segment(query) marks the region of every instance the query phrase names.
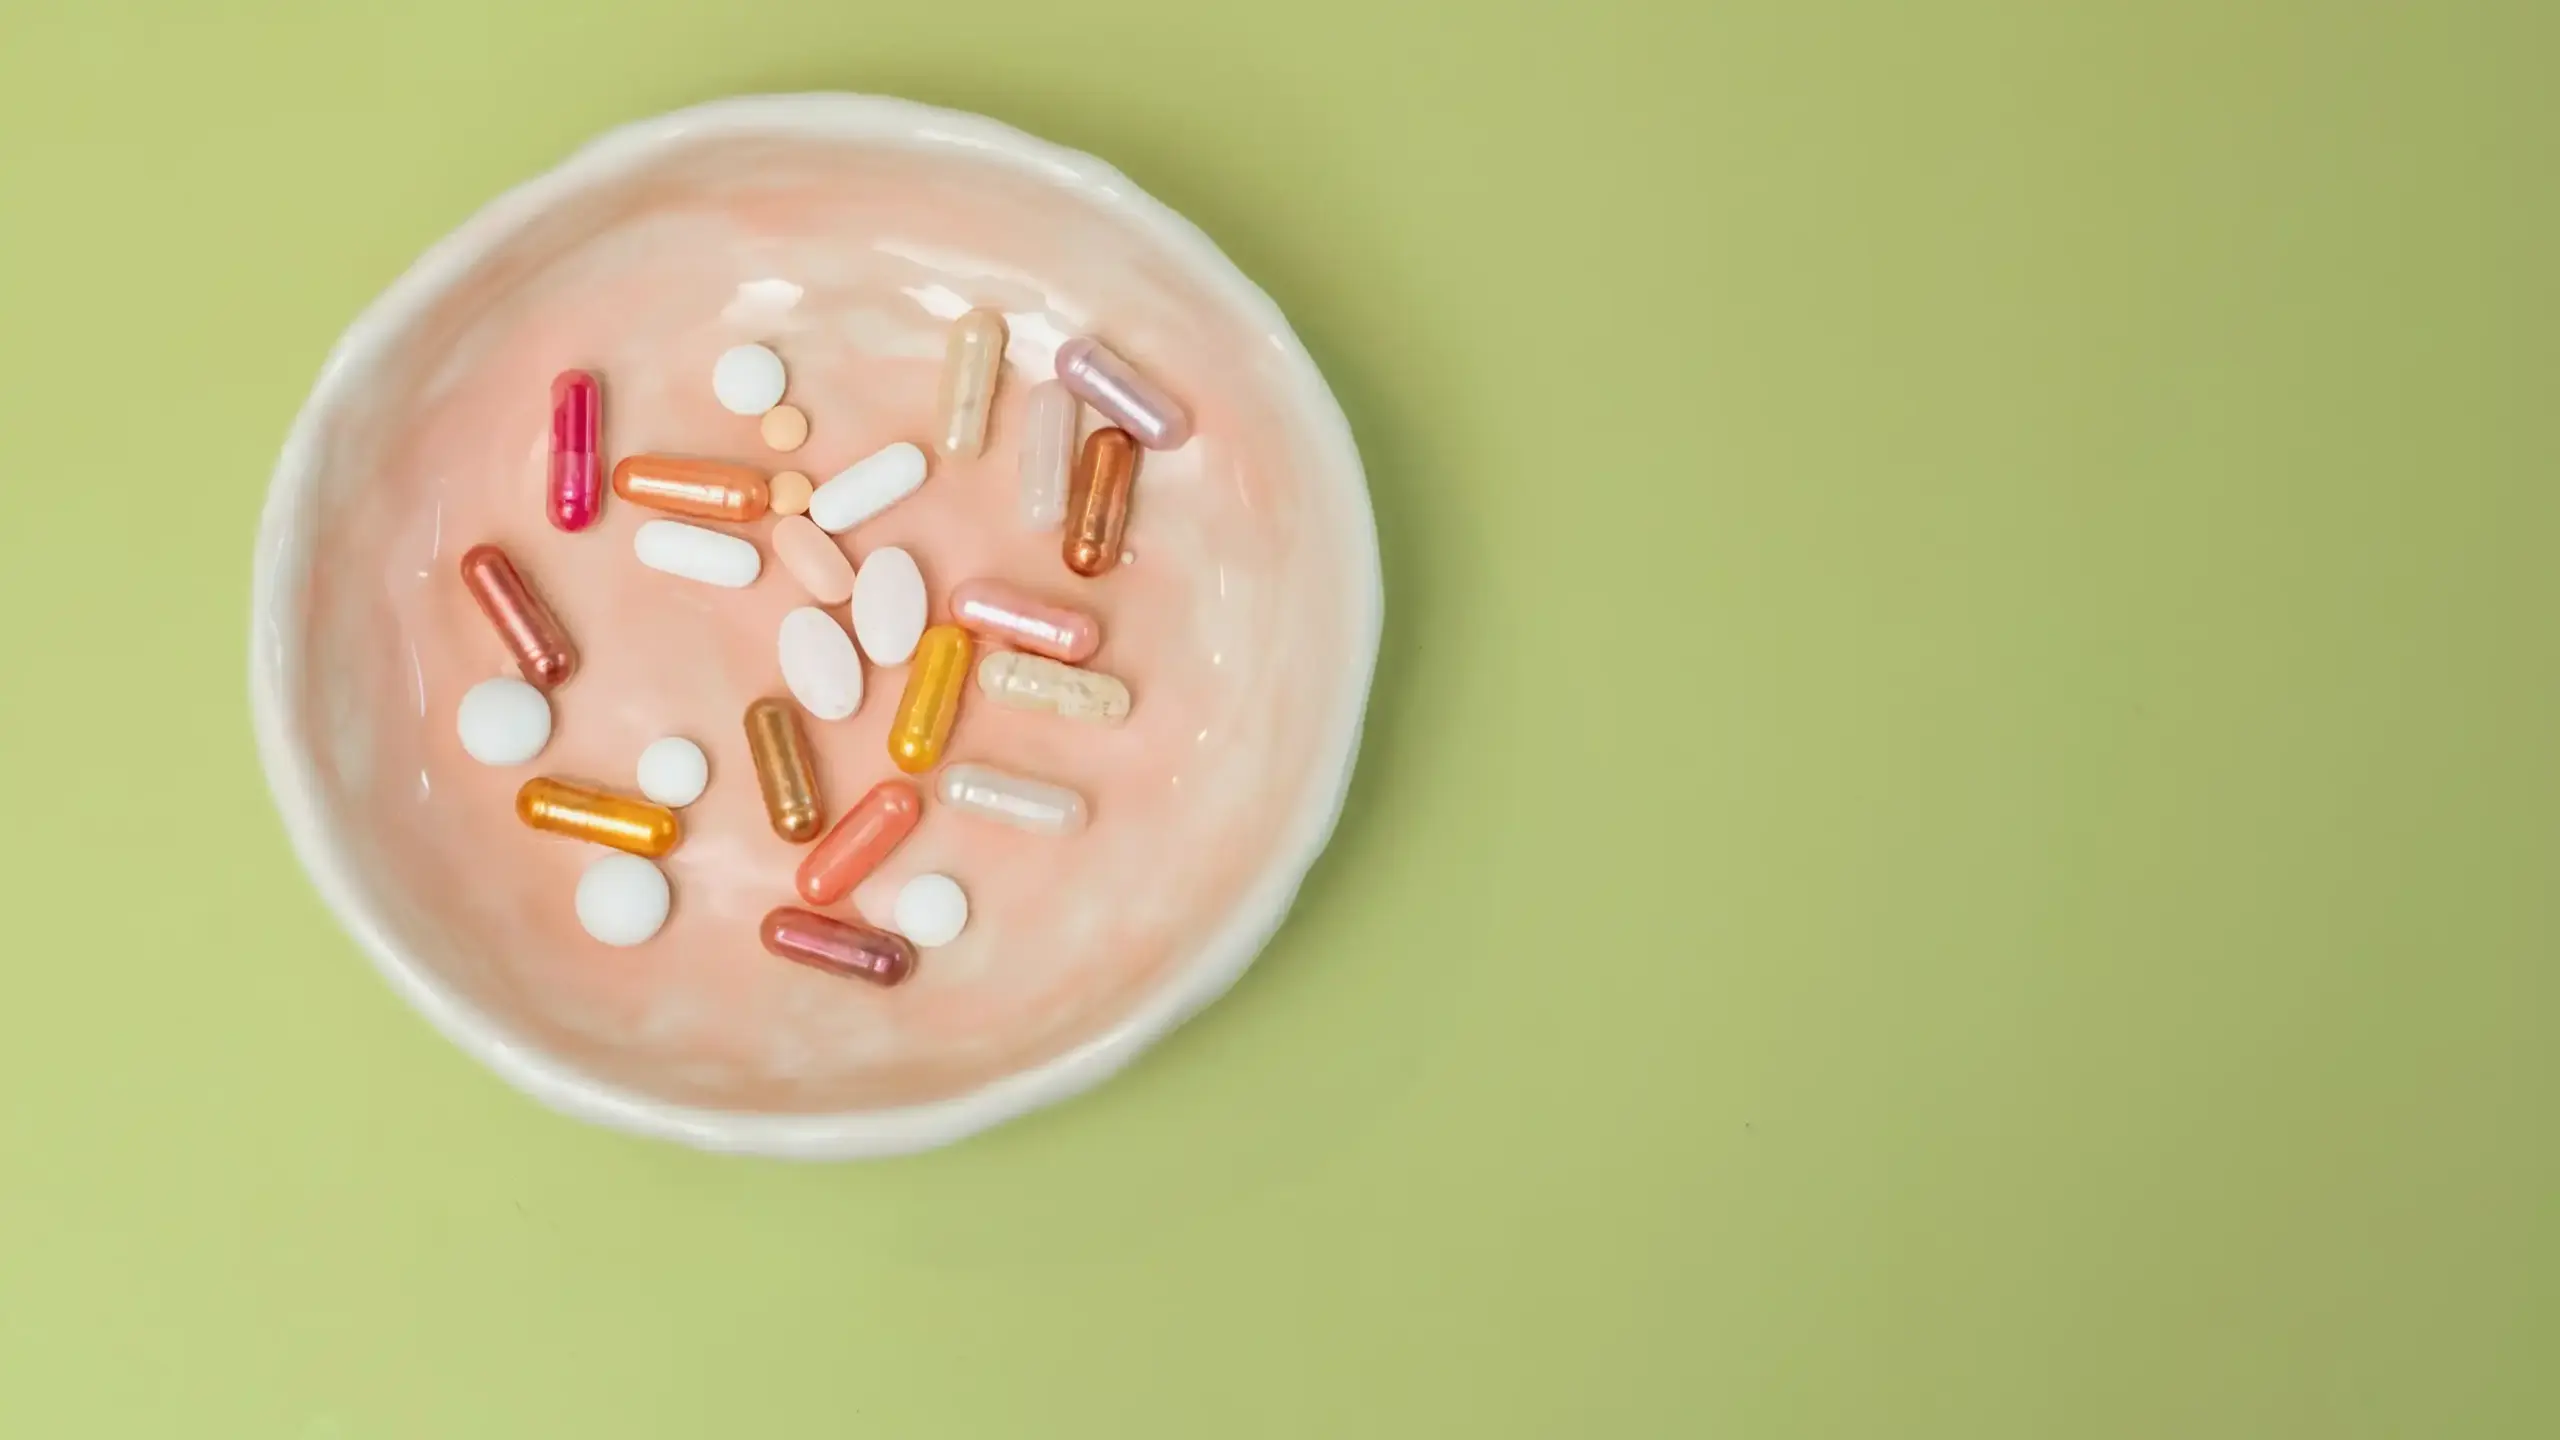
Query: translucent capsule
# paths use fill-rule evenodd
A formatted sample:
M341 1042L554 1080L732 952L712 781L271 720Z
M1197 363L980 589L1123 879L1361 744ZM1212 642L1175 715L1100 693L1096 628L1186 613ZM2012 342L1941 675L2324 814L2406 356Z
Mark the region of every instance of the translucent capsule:
M799 894L812 905L832 905L852 892L914 829L922 816L923 797L913 784L898 778L879 782L836 822L799 865L794 881Z
M614 467L612 478L614 493L626 501L672 515L740 525L761 518L769 511L770 495L767 477L753 468L719 461L652 454L627 456Z
M1070 789L977 764L956 764L943 773L938 792L946 806L1042 834L1065 835L1082 830L1087 822L1087 806L1082 796Z
M499 635L526 681L545 691L557 688L574 674L579 658L564 626L524 580L505 553L493 544L478 544L461 556L459 571L469 593Z
M978 636L1073 664L1091 657L1101 644L1101 628L1096 618L1079 610L1047 603L1001 581L978 579L962 583L951 593L950 602L955 621Z
M1056 376L1071 392L1114 424L1126 430L1150 449L1178 449L1190 439L1192 422L1186 410L1168 392L1142 374L1124 358L1090 337L1077 337L1060 346L1056 356Z
M940 427L936 446L946 456L969 457L981 454L1007 339L1006 323L1001 311L974 308L955 321L948 341L939 400Z
M1056 529L1065 517L1069 474L1074 458L1080 403L1061 382L1049 379L1031 387L1026 400L1020 446L1019 502L1022 520L1030 529Z
M1128 431L1105 427L1087 437L1074 476L1070 495L1062 555L1070 571L1092 579L1106 573L1119 563L1128 518L1137 447Z
M990 699L1009 708L1045 712L1080 721L1116 725L1127 717L1132 703L1124 682L1106 674L1069 666L1046 657L1010 651L988 653L977 669L979 687Z
M916 647L901 700L891 722L888 737L889 753L899 769L911 774L929 770L939 761L955 719L962 689L967 685L971 644L967 633L955 625L941 625L927 629Z
M915 965L915 947L903 936L792 907L779 907L768 913L759 930L764 949L778 957L831 973L867 980L883 986L894 986L908 977Z
M564 532L576 533L593 524L600 514L603 480L600 458L601 399L596 377L582 370L565 370L555 377L551 389L551 437L546 511L552 526Z
M515 805L520 819L530 828L602 845L648 859L661 858L674 848L680 837L680 822L673 811L661 805L550 777L531 779L519 791Z
M744 722L753 766L771 827L778 836L792 844L804 844L818 837L823 824L823 809L810 749L792 701L769 697L757 700L746 710Z

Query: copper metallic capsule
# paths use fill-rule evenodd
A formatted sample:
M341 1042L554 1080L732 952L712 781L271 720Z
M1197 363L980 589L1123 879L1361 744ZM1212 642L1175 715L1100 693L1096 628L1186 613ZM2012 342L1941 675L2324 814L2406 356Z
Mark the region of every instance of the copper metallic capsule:
M745 727L754 768L773 832L792 844L804 844L817 837L823 825L823 809L809 747L791 700L770 697L756 700L745 713Z
M769 510L770 494L767 477L751 467L712 460L649 454L626 457L614 467L612 483L615 494L626 501L669 514L724 523L747 523L763 517Z
M680 822L672 810L654 803L544 776L528 781L519 791L515 805L520 819L532 828L610 847L649 859L664 857L680 840Z
M867 980L883 986L894 986L909 977L917 958L911 941L893 933L792 907L779 907L768 913L759 928L763 947L774 956L835 974Z
M1119 563L1128 516L1137 451L1136 441L1123 429L1105 427L1088 435L1074 473L1066 516L1066 538L1061 552L1068 569L1089 579L1103 575Z
M577 668L578 654L563 625L526 582L503 551L491 543L471 547L460 559L460 573L468 590L514 658L524 678L539 689L552 690L568 680Z
M908 678L888 733L889 754L899 769L914 775L931 769L940 760L955 719L962 691L969 684L971 643L967 633L955 625L938 625L925 630L911 658Z

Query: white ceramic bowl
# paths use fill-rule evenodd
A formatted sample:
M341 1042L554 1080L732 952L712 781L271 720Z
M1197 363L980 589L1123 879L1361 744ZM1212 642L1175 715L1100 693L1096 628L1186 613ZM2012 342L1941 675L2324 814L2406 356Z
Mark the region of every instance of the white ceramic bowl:
M293 846L327 903L397 991L464 1049L537 1099L575 1117L709 1149L801 1158L871 1157L940 1145L1097 1084L1234 983L1277 927L1336 821L1354 764L1384 606L1375 534L1357 449L1330 391L1275 306L1197 230L1107 166L985 119L874 96L796 95L724 101L624 127L493 203L427 253L356 320L327 360L274 469L255 554L250 680L260 754ZM1093 790L1095 827L1066 850L935 814L892 862L951 869L973 890L973 932L886 992L779 962L755 947L754 912L791 896L792 850L763 832L733 716L773 684L770 620L797 599L775 572L725 609L631 563L627 531L644 516L614 500L597 531L560 537L540 523L548 372L581 364L605 376L609 451L688 450L825 473L883 438L925 435L940 325L974 304L1004 308L1012 322L1005 404L985 461L953 468L855 542L915 548L937 598L968 573L999 573L1092 601L1113 637L1103 656L1140 694L1128 731L1079 736L965 710L953 757L1011 762ZM1051 537L1009 530L1013 406L1064 337L1088 330L1176 382L1200 416L1199 439L1143 463L1131 567L1089 591L1064 588ZM672 731L711 747L715 779L669 864L678 906L666 935L627 953L588 943L569 918L580 847L517 828L506 798L531 773L562 772L628 789L638 749ZM578 633L586 668L555 696L555 741L532 770L490 771L464 761L450 732L459 693L506 666L452 573L458 550L484 538L505 544ZM710 405L707 364L721 346L752 337L782 350L818 436L788 462L756 453L752 427ZM901 676L875 670L864 711L841 732L815 726L832 809L888 770L876 744Z

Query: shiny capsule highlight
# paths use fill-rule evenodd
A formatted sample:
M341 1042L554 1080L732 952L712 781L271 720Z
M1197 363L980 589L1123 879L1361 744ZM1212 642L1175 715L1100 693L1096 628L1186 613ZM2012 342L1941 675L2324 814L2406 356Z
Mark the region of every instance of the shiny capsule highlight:
M1071 485L1062 555L1069 570L1088 578L1099 577L1118 565L1130 508L1137 448L1127 431L1105 427L1087 437Z
M759 928L763 948L777 957L839 975L866 980L882 986L895 986L915 969L916 948L902 936L793 907L779 907L768 913Z
M1072 789L978 764L955 764L945 771L939 782L940 799L951 808L1041 834L1066 835L1082 830L1087 822L1087 807L1083 797Z
M798 866L794 885L803 899L814 905L832 905L851 893L915 828L923 815L923 796L912 783L898 778L879 782L836 822Z
M600 455L601 405L600 387L594 375L582 370L565 370L555 377L551 389L551 436L546 511L550 523L561 532L574 533L590 527L600 515L603 483Z
M526 681L545 691L557 688L575 673L579 656L563 624L527 583L505 553L493 544L480 544L463 553L458 567L466 589L505 645Z
M752 703L745 712L744 726L762 799L774 833L789 843L804 844L818 837L823 825L823 808L809 746L792 701L767 696Z
M769 481L762 473L750 467L720 461L653 454L627 456L613 468L613 493L626 501L666 514L737 525L765 517L770 505Z
M520 820L531 828L601 845L648 859L661 858L674 848L680 837L680 822L672 810L650 802L551 777L540 777L528 782L519 790L515 806Z
M908 678L888 734L888 748L894 764L911 775L931 769L941 758L955 719L962 689L968 684L971 644L967 633L953 624L929 627L918 642L910 664Z
M983 639L1075 664L1091 657L1101 646L1102 634L1098 620L1084 611L1049 603L1006 583L986 578L964 582L952 591L950 601L954 621Z

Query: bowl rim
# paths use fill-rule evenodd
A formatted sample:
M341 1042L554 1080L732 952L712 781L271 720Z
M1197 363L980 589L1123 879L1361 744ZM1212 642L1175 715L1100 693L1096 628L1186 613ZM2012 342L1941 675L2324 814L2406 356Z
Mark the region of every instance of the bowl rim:
M1355 440L1330 387L1275 303L1198 228L1104 162L983 116L881 95L823 92L725 98L621 125L590 141L550 169L504 192L430 247L359 314L333 346L292 425L269 480L253 558L249 695L258 754L292 849L330 911L396 992L450 1040L516 1088L562 1114L610 1128L717 1152L812 1160L884 1157L938 1147L1093 1088L1227 991L1252 964L1281 923L1339 819L1356 764L1383 624L1384 590L1373 508ZM321 472L322 439L333 415L416 320L485 258L561 199L641 165L668 149L709 139L762 136L861 141L995 156L1077 194L1194 259L1224 300L1270 335L1294 381L1332 483L1350 486L1351 521L1339 535L1352 585L1352 676L1327 726L1315 774L1278 848L1210 939L1105 1031L1052 1058L955 1096L884 1109L800 1114L730 1111L672 1103L582 1072L477 1007L396 944L358 878L320 800L315 751L297 705L312 537L300 521ZM1338 771L1324 784L1325 755Z

